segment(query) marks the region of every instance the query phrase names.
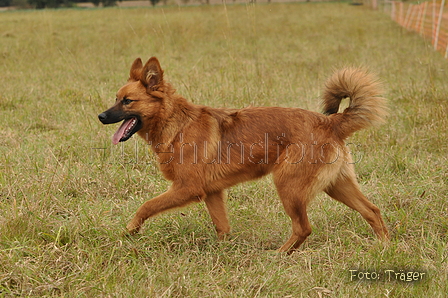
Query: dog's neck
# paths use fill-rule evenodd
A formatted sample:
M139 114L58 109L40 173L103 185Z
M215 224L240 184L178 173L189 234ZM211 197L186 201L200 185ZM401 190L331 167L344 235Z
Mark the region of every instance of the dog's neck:
M190 122L195 120L200 114L200 110L197 105L190 102L181 96L173 93L163 98L163 102L158 114L151 119L150 124L139 132L139 135L154 147L160 144L170 145L179 134Z

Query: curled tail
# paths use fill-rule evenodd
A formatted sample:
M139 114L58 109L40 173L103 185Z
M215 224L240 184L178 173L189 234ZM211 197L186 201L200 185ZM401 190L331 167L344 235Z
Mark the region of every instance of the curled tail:
M387 114L386 100L380 96L382 92L382 88L375 76L364 70L356 68L344 68L336 72L328 79L323 97L324 114L329 115L333 120L333 130L343 139L347 138L353 133L358 130L383 123ZM351 99L349 105L342 113L337 113L342 99L347 98Z

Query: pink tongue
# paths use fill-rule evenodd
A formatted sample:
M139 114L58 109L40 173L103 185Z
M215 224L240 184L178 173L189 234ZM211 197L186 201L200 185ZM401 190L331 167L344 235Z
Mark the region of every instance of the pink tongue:
M119 128L115 133L112 138L112 141L114 145L117 145L125 133L126 129L131 123L134 119L135 118L131 118L124 121Z

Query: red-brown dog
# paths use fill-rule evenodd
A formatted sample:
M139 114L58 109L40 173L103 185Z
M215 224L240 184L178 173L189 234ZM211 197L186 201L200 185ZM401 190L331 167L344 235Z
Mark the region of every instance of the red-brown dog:
M355 175L351 154L343 141L356 131L382 122L386 114L385 101L380 95L380 86L373 76L362 70L347 67L337 72L328 80L324 94L324 114L296 108L264 107L250 107L242 109L213 108L194 104L181 97L163 77L163 72L157 59L153 57L143 66L141 59L136 59L131 67L129 81L117 92L115 105L98 116L103 125L125 120L113 137L113 144L125 141L136 133L149 143L158 159L161 172L173 183L168 191L144 203L127 226L129 234L137 233L144 221L162 212L196 202L205 202L220 239L224 238L230 231L225 202L225 189L238 183L259 178L271 172L279 195L285 209L292 221L292 236L278 251L289 253L298 248L311 232L306 210L309 202L318 192L322 191L360 213L371 226L378 237L388 239L388 232L380 214L380 210L361 193ZM341 113L337 113L341 99L350 97L350 105Z

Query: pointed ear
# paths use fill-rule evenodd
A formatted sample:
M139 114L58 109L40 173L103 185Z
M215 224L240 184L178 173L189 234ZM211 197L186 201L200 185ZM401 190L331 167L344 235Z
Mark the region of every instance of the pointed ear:
M156 90L158 86L162 83L163 79L163 70L162 70L159 62L156 57L151 57L147 62L143 68L141 73L140 82L149 90Z
M137 58L133 63L130 70L130 75L128 81L136 81L140 80L142 68L143 68L142 60L139 58Z

